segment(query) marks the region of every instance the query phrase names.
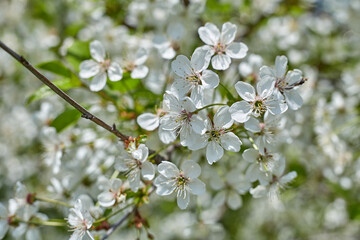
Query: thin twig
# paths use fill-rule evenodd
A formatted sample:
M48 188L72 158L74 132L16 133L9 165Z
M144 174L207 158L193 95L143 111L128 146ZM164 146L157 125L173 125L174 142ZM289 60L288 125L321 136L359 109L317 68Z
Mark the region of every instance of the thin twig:
M97 117L88 111L55 85L43 75L39 72L23 57L19 55L0 41L0 47L4 50L19 62L26 68L31 72L41 81L57 94L81 113L83 118L88 119L110 132L117 136L120 140L125 141L129 139L129 137L122 133L117 130L115 124L111 126L107 124Z
M104 240L108 238L122 223L133 213L136 208L134 208L134 209L126 214L117 222L111 226L111 227L101 239L102 240Z

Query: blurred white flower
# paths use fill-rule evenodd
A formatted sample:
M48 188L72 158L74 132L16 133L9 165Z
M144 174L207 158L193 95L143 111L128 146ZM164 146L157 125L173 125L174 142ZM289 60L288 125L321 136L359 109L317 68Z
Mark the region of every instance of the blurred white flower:
M115 62L111 62L109 59L105 59L105 51L102 45L99 41L96 40L90 43L90 51L91 55L94 60L86 60L81 63L79 67L80 71L79 76L82 78L89 78L94 77L90 85L90 90L95 92L101 90L105 87L108 76L111 81L118 81L122 79L123 73L122 69L121 69L119 64Z
M122 182L121 180L116 178L117 179L112 179L109 181L107 189L105 189L105 191L98 195L98 199L99 203L102 207L110 207L114 205L115 204L123 202L126 198L126 195L122 193Z

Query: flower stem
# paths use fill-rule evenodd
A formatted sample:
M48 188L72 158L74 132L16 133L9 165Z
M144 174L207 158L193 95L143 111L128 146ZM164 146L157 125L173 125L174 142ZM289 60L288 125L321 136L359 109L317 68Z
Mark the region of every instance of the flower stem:
M220 82L219 81L219 85L223 88L224 88L224 89L227 93L227 95L230 101L231 100L236 101L236 100L235 96L234 98L231 92L229 91L227 87Z
M112 217L121 212L133 204L129 204L124 207L110 214L109 215L99 219L94 222L94 224L100 223L107 220Z
M228 105L224 103L213 103L215 104L210 104L203 107L194 111L194 113L196 113L204 109L214 106L223 105Z
M35 196L36 200L40 201L47 202L55 204L64 206L69 208L73 207L69 204L58 200L50 199L48 198Z
M64 220L60 219L52 219L45 221L38 219L31 220L27 221L20 219L17 218L13 221L24 223L36 225L50 226L57 227L62 227L67 226L67 224Z

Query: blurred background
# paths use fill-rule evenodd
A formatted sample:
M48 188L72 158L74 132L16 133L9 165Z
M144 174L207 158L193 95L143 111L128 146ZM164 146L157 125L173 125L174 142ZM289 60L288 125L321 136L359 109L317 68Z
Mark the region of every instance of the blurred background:
M173 200L164 200L157 196L151 196L149 205L142 206L142 215L148 218L151 233L158 239L344 239L360 239L360 24L360 0L224 0L220 1L212 0L133 0L68 0L54 1L32 0L0 0L0 40L23 56L52 80L69 84L62 86L71 96L110 123L115 122L119 128L135 136L144 132L134 127L136 116L160 103L163 85L168 81L170 59L162 59L152 45L155 34L165 34L171 30L183 32L176 48L177 54L190 55L196 47L203 45L196 31L208 21L220 26L228 20L238 26L236 41L244 42L249 48L247 58L235 62L219 79L229 87L241 79L246 79L262 65L274 66L275 56L284 55L289 58L289 69L301 69L308 80L300 89L305 105L298 111L288 111L278 146L281 153L286 157L287 171L297 171L298 177L281 193L284 209L272 209L267 199L254 199L248 192L241 195L241 206L234 210L223 205L215 207L213 199L219 189L211 181L213 169L204 165L202 177L207 181L208 192L195 201L202 204L196 209L181 211ZM20 181L32 192L70 199L85 192L96 199L96 183L104 170L113 165L117 152L116 139L84 120L63 101L44 88L27 70L0 49L0 201L5 205L13 197L16 182ZM150 70L145 80L129 82L128 89L119 88L115 97L108 91L94 93L77 81L68 79L71 74L77 75L79 63L89 57L89 43L92 39L101 41L109 54L120 59L134 48L141 46L149 49L150 54L146 63ZM70 234L65 230L48 227L40 227L43 239L66 239ZM138 233L130 227L124 227L109 239L135 239ZM231 171L234 155L228 155L219 163L223 170ZM62 210L44 206L48 216L55 218L61 216ZM182 151L174 152L174 158L181 158ZM76 178L76 169L84 170ZM48 131L49 126L55 127L56 131ZM4 239L14 239L10 233ZM130 92L136 88L143 92ZM148 143L156 148L156 142ZM244 169L240 163L237 168Z

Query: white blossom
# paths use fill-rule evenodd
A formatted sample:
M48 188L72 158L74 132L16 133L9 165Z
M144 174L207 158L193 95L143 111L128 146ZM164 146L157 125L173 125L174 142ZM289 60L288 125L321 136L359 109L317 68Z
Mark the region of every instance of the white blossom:
M274 96L273 93L275 83L269 78L262 80L257 83L257 93L256 95L254 87L247 83L239 81L235 85L236 90L237 92L243 100L235 103L231 106L229 110L233 119L238 122L243 123L249 120L250 116L258 117L268 111L273 114L280 114L287 110L287 106L279 96Z
M249 48L244 43L238 42L233 42L235 38L237 30L236 25L229 22L223 24L221 32L219 30L214 24L210 23L206 23L205 26L199 28L198 30L199 36L202 41L207 44L204 48L211 50L211 55L215 55L211 61L213 68L219 70L226 70L229 66L231 62L231 58L240 59L245 57Z
M98 195L98 199L99 203L102 207L110 207L117 203L121 203L121 202L125 201L126 196L122 193L122 182L120 179L116 178L109 181L107 189L105 189L105 191Z
M123 73L122 69L121 69L119 64L115 62L111 62L110 60L105 58L105 51L102 45L99 41L96 40L90 43L90 52L93 59L84 61L79 65L80 72L79 74L81 78L89 78L93 77L92 81L90 84L90 90L95 92L101 90L106 86L107 75L111 81L118 81L122 79Z
M140 180L141 175L145 180L152 180L155 175L155 168L153 164L147 160L149 152L148 148L144 144L140 144L135 150L131 151L130 155L125 152L120 158L115 167L118 171L122 172L126 172L126 175L129 181L130 187L132 191L137 192L140 186Z
M67 220L70 225L70 226L74 232L73 233L70 238L70 240L81 240L84 236L86 233L90 239L94 240L94 239L89 231L93 223L93 219L90 214L88 210L83 207L82 202L79 198L75 203L74 208L70 208L69 213Z
M154 183L157 188L156 191L157 194L163 196L173 194L171 193L176 192L177 198L177 203L180 209L186 209L190 201L190 193L197 195L202 195L205 191L205 185L202 181L197 178L201 174L201 169L199 165L191 160L189 160L184 162L181 166L182 171L178 169L176 165L172 163L167 161L163 161L158 167L158 172L161 174L155 179Z
M273 69L267 66L261 67L260 72L260 78L271 78L275 83L275 91L279 91L285 97L287 105L292 109L295 110L299 109L302 105L303 101L301 97L295 87L302 85L306 80L302 77L302 72L298 69L291 70L287 72L287 66L288 60L286 56L277 56L275 62L275 68Z
M176 75L175 80L173 84L173 88L178 92L180 97L182 97L191 92L191 99L195 102L196 107L201 108L204 104L204 92L208 89L213 89L217 87L219 83L219 78L217 74L210 70L207 70L210 61L211 55L211 51L201 48L197 48L194 52L191 58L191 62L185 55L180 55L171 63L172 69Z

